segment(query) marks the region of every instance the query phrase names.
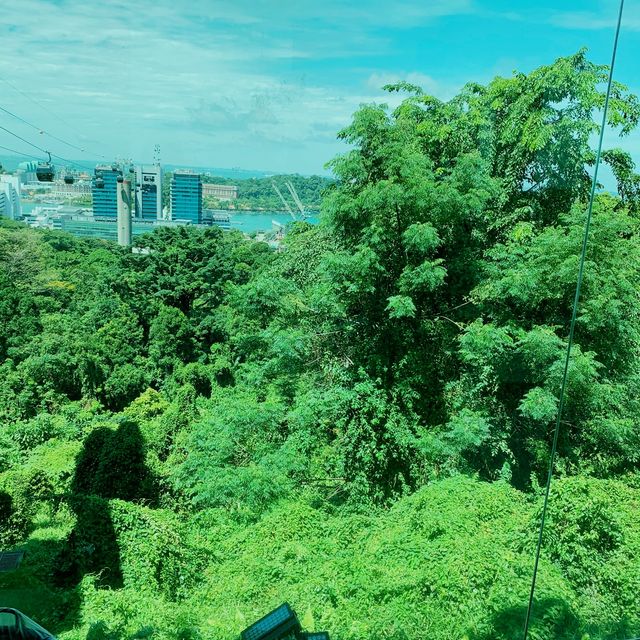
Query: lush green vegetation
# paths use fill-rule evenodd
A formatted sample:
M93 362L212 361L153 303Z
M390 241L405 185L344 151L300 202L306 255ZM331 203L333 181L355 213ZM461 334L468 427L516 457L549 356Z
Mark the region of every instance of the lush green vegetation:
M468 87L446 104L405 83L387 87L410 94L396 110L364 105L341 135L352 150L330 163L338 180L324 196L321 225L296 224L279 251L218 229L162 228L136 241L145 251L132 254L108 243L31 230L6 221L0 229L0 542L29 551L19 572L0 575L2 604L17 606L65 639L170 638L229 638L284 599L303 615L307 628L328 629L335 638L507 640L521 632L531 575L544 476L547 465L588 193L594 113L604 104L600 86L607 72L580 53L528 74ZM612 149L604 156L617 177L619 196L600 194L596 206L533 621L533 638L621 639L640 634L640 473L640 297L639 179L628 154ZM623 135L638 125L640 105L622 86L615 84L609 121Z

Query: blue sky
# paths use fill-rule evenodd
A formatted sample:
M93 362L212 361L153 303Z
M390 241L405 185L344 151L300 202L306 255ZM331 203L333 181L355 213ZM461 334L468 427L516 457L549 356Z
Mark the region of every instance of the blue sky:
M587 46L594 62L609 62L617 7L616 0L545 0L533 2L513 0L322 0L100 0L13 0L11 10L0 12L0 105L59 137L106 156L151 160L154 145L160 143L163 161L175 164L245 168L275 171L322 172L324 163L344 149L335 137L361 103L390 101L379 88L388 81L407 79L443 99L451 97L467 81L487 82L496 75L510 75L514 69L526 71ZM616 76L639 94L640 6L627 2ZM0 112L0 124L65 157L80 158L80 154ZM640 134L616 143L630 150L640 165ZM0 145L28 151L28 147L0 130Z

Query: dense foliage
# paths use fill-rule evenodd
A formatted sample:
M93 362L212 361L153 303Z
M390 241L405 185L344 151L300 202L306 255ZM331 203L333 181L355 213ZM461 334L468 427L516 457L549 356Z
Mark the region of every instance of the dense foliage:
M320 225L293 224L279 251L220 229L164 228L137 239L138 251L4 222L0 228L0 544L28 549L22 569L0 577L2 604L17 606L66 639L167 638L229 638L284 599L293 604L309 629L328 629L335 638L511 639L522 630L540 511L540 490L549 456L594 153L590 146L606 68L591 64L581 52L535 71L464 88L458 97L444 103L403 82L387 89L410 93L394 111L380 105L364 105L340 134L352 149L330 163L337 180L324 195ZM640 386L640 257L638 176L629 155L613 148L604 154L618 182L618 196L601 193L596 203L533 621L535 638L626 638L640 634L639 408ZM640 104L616 83L608 123L624 135L638 124Z

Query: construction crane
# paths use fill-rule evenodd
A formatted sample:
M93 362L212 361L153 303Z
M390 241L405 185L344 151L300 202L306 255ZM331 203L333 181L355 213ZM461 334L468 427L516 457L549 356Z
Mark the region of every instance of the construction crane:
M286 181L285 185L286 185L294 201L300 212L302 219L305 219L307 216L301 201L294 187L290 181Z
M299 212L299 218L291 207L274 181L272 181L272 188L275 190L286 209L292 217L294 221L303 220L307 217L307 214L295 188L291 182L287 180L285 184Z
M297 220L296 216L294 212L273 180L272 182L272 186L283 203L287 211L289 212L295 222Z

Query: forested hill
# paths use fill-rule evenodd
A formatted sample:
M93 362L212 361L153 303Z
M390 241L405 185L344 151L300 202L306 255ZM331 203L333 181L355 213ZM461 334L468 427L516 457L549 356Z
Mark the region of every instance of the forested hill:
M334 639L511 640L521 633L529 590L540 508L575 285L593 154L590 144L606 71L579 54L531 72L468 87L447 103L403 83L388 88L410 94L396 110L364 105L340 136L352 149L331 163L338 180L324 195L320 225L297 223L288 231L282 252L220 229L162 228L135 240L142 252L130 253L117 245L3 222L0 228L0 548L28 550L21 569L0 575L1 605L16 606L65 640L236 638L241 629L283 601L291 602L308 628L327 629ZM627 153L611 149L604 155L617 177L620 197L601 194L596 202L533 618L533 638L606 640L640 636L640 473L640 298L639 178ZM639 123L639 101L616 84L609 125L624 135Z
M225 178L214 176L203 176L203 182L238 186L238 195L237 200L213 202L217 207L227 207L231 205L240 209L284 210L285 206L274 188L273 183L279 189L293 210L297 211L296 205L287 188L286 183L291 183L306 210L319 211L323 195L335 181L329 178L320 176L303 176L296 174L289 175L277 175L266 177L242 179Z

